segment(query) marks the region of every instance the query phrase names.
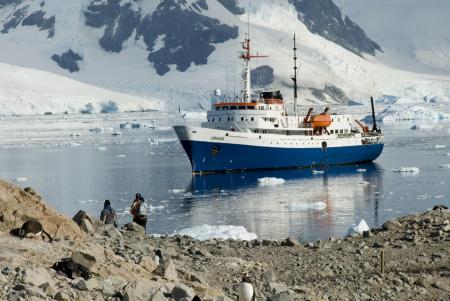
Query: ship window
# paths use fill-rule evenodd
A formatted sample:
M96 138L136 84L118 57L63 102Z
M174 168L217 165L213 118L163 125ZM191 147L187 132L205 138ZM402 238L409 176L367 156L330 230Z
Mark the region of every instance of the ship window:
M212 122L214 122L214 118L212 118Z
M230 121L230 117L228 117L227 120Z
M251 117L251 121L254 121L254 117Z
M342 130L341 128L340 133L343 134L343 129Z
M230 110L235 110L238 108L235 106L230 106Z
M221 121L221 119L220 117L218 121Z
M332 118L332 122L334 122L334 118Z
M340 122L340 118L338 118L338 122Z
M347 130L346 128L345 133L348 133L348 129Z
M210 119L208 119L208 122L210 122Z
M253 106L248 106L250 107L246 107L251 110L255 110L255 107Z
M234 117L231 117L231 121L234 121Z
M244 117L241 117L241 121L244 121Z
M331 130L330 133L333 134L334 134L334 130Z
M239 109L242 110L246 108L245 106L239 106Z
M349 121L349 118L347 118L347 121Z

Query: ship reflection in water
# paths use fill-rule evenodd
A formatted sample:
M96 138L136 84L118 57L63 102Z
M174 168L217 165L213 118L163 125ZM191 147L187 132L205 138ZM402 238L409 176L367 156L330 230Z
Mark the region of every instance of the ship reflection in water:
M190 211L191 225L243 225L248 231L256 233L259 238L270 239L278 239L282 237L294 236L302 240L313 240L318 238L337 237L345 235L348 227L363 218L371 227L378 226L378 204L380 195L383 195L383 171L375 164L362 164L360 165L330 167L326 170L297 169L291 170L257 171L253 172L200 175L193 176L191 185L192 197L186 198L184 209ZM267 177L284 179L286 183L272 186L261 185L258 180Z

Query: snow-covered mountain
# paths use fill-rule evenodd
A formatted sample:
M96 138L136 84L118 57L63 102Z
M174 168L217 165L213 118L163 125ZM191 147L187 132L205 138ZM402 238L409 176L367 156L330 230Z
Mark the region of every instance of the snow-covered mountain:
M237 58L241 42L247 31L247 11L250 22L250 36L255 50L270 56L253 62L254 84L283 90L288 102L291 94L292 56L292 36L296 32L299 45L301 90L300 94L303 104L346 103L350 100L365 101L371 95L378 97L390 95L390 99L407 98L418 101L433 98L439 101L447 101L450 93L450 73L435 72L404 68L399 64L389 64L396 59L390 43L384 48L384 38L379 41L351 19L359 21L356 6L345 0L329 0L86 0L69 1L47 0L0 0L0 62L49 72L91 85L144 99L150 99L151 107L159 109L164 105L169 110L180 105L184 108L203 108L207 106L213 89L220 88L231 98L240 92L240 63ZM125 100L119 97L105 97L101 104L110 100L120 104ZM343 15L339 7L343 9L350 17ZM5 89L4 83L0 82L0 90ZM72 91L65 94L69 98L73 96ZM9 99L19 98L10 93ZM361 22L370 29L366 22Z

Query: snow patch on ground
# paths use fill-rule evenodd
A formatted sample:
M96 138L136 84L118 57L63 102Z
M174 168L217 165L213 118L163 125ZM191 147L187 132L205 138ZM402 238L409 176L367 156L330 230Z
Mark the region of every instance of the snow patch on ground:
M263 177L265 178L260 178L257 180L259 186L274 186L281 185L285 183L285 180L281 178L269 177Z
M325 202L315 202L313 203L293 203L289 205L289 210L294 211L299 211L316 210L318 211L326 209L327 206Z
M243 240L248 241L257 239L257 234L249 232L242 226L224 225L215 226L207 225L203 225L190 228L185 228L173 234L176 235L186 235L198 240L219 239L226 239Z
M350 236L354 234L363 234L363 232L371 230L370 229L368 225L364 219L363 218L360 222L349 227L348 232L347 230L347 235Z

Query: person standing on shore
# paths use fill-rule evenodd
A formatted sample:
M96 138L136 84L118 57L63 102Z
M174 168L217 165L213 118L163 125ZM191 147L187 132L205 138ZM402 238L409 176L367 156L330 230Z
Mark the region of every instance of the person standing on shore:
M135 199L131 207L130 213L132 214L133 218L133 222L134 222L143 227L144 227L145 232L146 234L147 214L147 205L144 199L140 193L136 193Z
M114 209L112 208L109 200L105 200L103 209L101 212L100 219L103 223L108 224L113 224L117 229L118 225L118 222L117 215Z

